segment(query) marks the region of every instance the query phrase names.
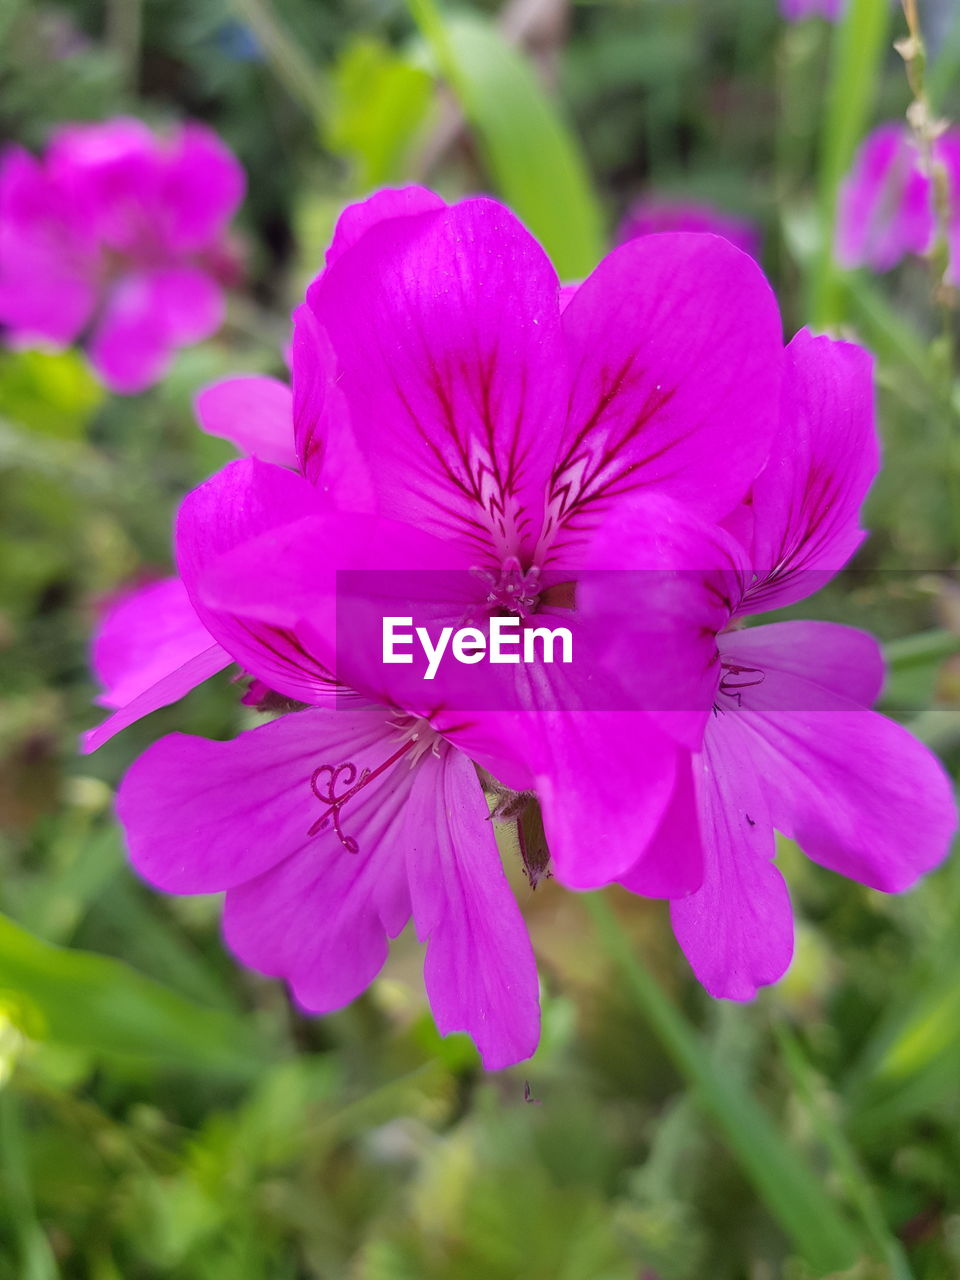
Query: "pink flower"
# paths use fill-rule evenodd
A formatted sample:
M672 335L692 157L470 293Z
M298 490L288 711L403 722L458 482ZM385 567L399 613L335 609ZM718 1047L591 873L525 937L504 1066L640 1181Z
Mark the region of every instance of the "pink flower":
M788 21L795 22L811 17L818 16L835 23L843 16L846 0L780 0L781 13Z
M129 393L144 389L161 378L175 349L210 336L220 326L224 310L220 280L234 257L225 229L242 198L245 180L239 164L213 132L198 124L187 124L170 138L159 138L138 120L121 118L99 124L65 126L56 132L42 161L13 146L0 157L0 324L7 326L7 341L19 344L41 341L61 347L82 338L103 381L114 391Z
M935 230L932 181L923 169L919 150L907 127L898 123L887 123L875 129L862 144L855 158L851 172L841 186L838 213L837 256L842 265L849 268L866 265L878 271L890 270L907 254L924 254L931 248Z
M947 283L960 286L960 130L953 128L936 141L935 160L942 167L946 177L948 208L946 234L948 243L949 261L946 277Z
M899 123L887 123L874 130L860 147L850 173L841 187L838 215L837 256L842 265L849 268L867 266L877 271L888 271L909 254L924 255L932 250L937 230L936 192L933 177L927 172L921 152L908 127ZM940 167L945 178L948 213L946 230L949 253L949 264L946 277L949 283L960 283L960 130L951 129L934 142L932 160L935 168Z
M712 995L743 1000L782 975L791 959L793 931L789 896L774 862L774 829L795 840L811 859L840 874L886 892L901 892L944 859L957 821L950 783L935 757L902 727L869 710L884 679L880 648L868 634L827 622L786 622L741 630L734 624L747 615L796 602L821 587L847 560L860 543L859 508L879 464L873 421L870 360L861 348L800 333L790 345L783 413L774 450L752 489L749 505L730 522L741 541L730 540L728 568L714 578L714 591L730 599L727 621L716 637L714 707L700 748L689 753L661 830L635 871L620 878L626 887L642 892L659 865L702 856L702 886L670 905L674 930L697 976ZM622 592L617 602L629 626L631 592ZM704 529L702 537L711 544L716 532Z
M760 237L758 228L753 222L722 212L708 205L685 201L672 201L649 197L637 200L632 204L617 231L616 242L623 243L638 236L673 231L697 232L722 236L744 252L755 258L760 258Z
M108 681L133 695L87 742L91 748L136 717L178 696L231 658L269 690L308 707L223 744L172 736L156 744L130 769L118 800L134 863L151 882L174 893L225 890L228 943L251 967L285 978L304 1007L321 1012L347 1002L370 982L410 914L427 945L426 984L440 1030L467 1029L492 1067L531 1053L537 1039L535 971L521 919L503 879L472 760L514 791L537 783L559 878L576 885L603 883L638 859L674 790L682 749L646 710L623 710L624 683L583 662L544 685L526 687L511 668L478 703L458 673L429 685L407 667L386 667L359 630L337 636L344 621L400 608L435 619L472 617L482 626L503 609L527 622L564 618L597 650L610 630L603 608L580 610L575 591L594 573L659 563L654 529L671 523L686 500L714 519L738 505L764 461L775 425L783 356L777 307L755 264L716 237L669 235L635 241L611 253L561 312L558 279L541 249L502 206L480 199L449 208L425 191L380 194L347 212L294 330L293 418L301 476L255 459L233 464L186 499L177 524L177 561L183 588L166 587L167 671L114 661ZM723 623L696 575L650 607L641 674L628 673L649 695L665 671L679 681L675 697L707 706L711 692L696 673L703 645L699 634L687 643L671 612L700 611L708 637ZM201 406L208 423L256 454L292 461L279 434L282 392L257 383L269 404L258 426L225 416L244 399L236 383L213 391ZM699 883L697 865L662 875L663 886L685 892ZM343 588L351 573L376 586L373 598ZM149 613L127 617L132 653ZM601 535L616 546L598 560L593 548ZM627 509L638 530L618 540ZM695 731L684 711L677 735Z

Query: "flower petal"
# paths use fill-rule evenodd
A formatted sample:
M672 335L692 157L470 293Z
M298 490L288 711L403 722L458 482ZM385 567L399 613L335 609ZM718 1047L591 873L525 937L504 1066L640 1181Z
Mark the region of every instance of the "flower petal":
M0 155L0 323L9 327L21 344L40 338L61 346L74 340L91 317L97 297L93 281L97 271L97 251L71 223L64 193L32 156L16 147L9 147Z
M438 759L428 755L420 762L407 810L407 863L414 918L419 938L427 943L424 976L433 1015L441 1035L465 1030L474 1040L487 1070L501 1069L531 1056L537 1047L540 1023L536 964L525 925L503 870L486 803L472 764L464 755L449 749Z
M217 644L200 621L179 578L169 578L126 594L108 611L95 638L91 663L106 689L99 701L116 713L82 737L82 750L91 752L138 719L179 699L201 682L230 664L231 656Z
M760 680L743 693L740 707L730 711L750 732L749 757L762 779L775 827L798 843L809 858L847 877L886 892L900 892L943 861L956 827L956 811L950 782L936 757L904 728L809 678L778 668L770 650ZM725 638L723 659L751 664L751 654L738 648L739 632Z
M597 888L619 879L639 862L658 828L673 794L680 750L658 727L653 718L641 712L571 711L542 712L528 727L528 738L521 745L533 771L556 876L568 888L583 890Z
M703 847L703 885L695 894L671 902L671 920L676 937L699 981L713 997L744 1001L754 998L759 987L777 981L789 966L793 948L793 922L789 896L782 877L771 861L774 851L773 831L750 756L750 740L738 719L724 714L708 725L703 754L695 758L697 803Z
M224 743L175 735L157 742L132 767L120 788L118 806L134 866L152 884L171 893L198 893L227 889L223 927L226 940L239 959L256 970L288 981L299 1004L310 1012L326 1012L350 1002L374 978L387 954L387 936L399 934L410 914L402 849L395 846L413 773L403 760L349 799L338 816L341 834L357 841L356 853L344 847L334 823L314 830L325 809L313 787L314 770L327 764L336 796L366 768L376 769L396 748L396 734L383 707L348 711L308 711L290 714Z
M624 690L619 707L656 713L662 726L691 748L698 748L720 676L716 637L726 627L742 593L746 573L741 549L722 529L704 522L688 507L660 494L631 494L621 498L613 510L599 513L599 526L581 553L586 566L577 583L577 605L583 616L595 672L605 671Z
M201 621L226 651L246 670L259 677L269 688L296 700L311 703L325 703L335 697L336 689L331 673L309 653L292 629L239 617L227 607L210 608L201 587L212 566L237 547L273 529L324 509L322 497L303 479L286 470L252 459L234 461L187 496L180 508L175 532L179 573ZM272 559L266 558L262 570L266 576L274 571ZM313 549L322 556L323 547Z
M757 612L793 603L815 592L846 563L865 536L859 526L860 508L879 467L879 448L875 425L872 358L862 347L800 331L787 348L787 368L781 424L767 464L752 488L750 506L753 517L752 568L759 581L748 592L743 611Z
M348 406L357 445L368 462L380 513L467 545L479 559L491 557L491 547L528 557L539 533L545 484L566 393L560 337L557 277L543 251L510 213L492 201L477 198L452 208L379 222L311 286L307 302L332 346L337 361L336 384Z
M130 394L138 392L158 381L166 369L174 348L206 337L218 328L222 319L223 303L219 288L202 272L192 268L170 268L123 277L115 287L91 342L90 353L92 361L109 387L116 392Z
M106 688L99 700L105 707L120 708L166 675L214 644L213 638L199 620L180 579L175 577L154 582L125 594L115 602L103 619L94 639L92 661L93 669Z
M244 171L233 154L213 131L199 123L191 122L183 126L169 151L158 159L160 178L156 211L162 220L165 244L174 252L196 252L212 247L242 201L246 186Z
M960 130L955 127L946 131L934 144L934 157L946 175L949 210L946 232L949 251L949 262L945 278L948 284L960 285Z
M216 643L211 646L183 661L181 665L158 679L100 724L82 735L81 743L84 754L93 752L118 733L145 716L178 700L198 685L230 664L232 657Z
M209 605L262 625L296 633L305 649L341 682L375 700L426 715L428 704L443 704L444 681L424 683L425 663L389 664L384 662L384 617L411 617L416 625L425 624L434 638L442 625L462 626L484 587L469 570L469 559L460 545L444 541L411 526L373 516L357 515L330 509L273 527L214 561L198 585L201 596Z
M704 880L704 858L691 758L687 752L679 758L675 786L657 828L638 861L619 878L619 883L631 892L647 898L677 898L684 897L700 889Z
M346 207L338 219L330 245L324 257L329 268L366 233L381 222L398 217L405 217L444 208L446 204L442 198L426 188L415 186L409 186L402 188L386 188L379 190L365 200L353 203Z
M705 518L722 516L738 503L764 461L776 423L783 357L779 316L773 294L755 262L720 238L689 234L670 234L635 240L609 253L575 295L562 314L573 379L569 416L551 486L550 516L543 540L555 560L566 564L595 519L596 509L637 488L651 489L691 503Z
M770 668L809 680L865 707L871 707L881 692L885 674L882 648L876 639L867 632L827 621L786 621L747 628L720 638L719 645L723 654L735 654L740 663L764 670Z
M117 811L126 832L131 861L143 878L162 891L188 894L218 892L255 880L295 855L303 854L321 866L332 858L354 860L340 843L332 825L312 835L308 834L325 810L310 781L320 765L353 762L358 770L376 767L397 748L385 708L361 707L350 710L310 710L290 713L222 743L175 733L155 742L129 769L118 790ZM343 831L366 833L365 821L379 822L375 812L382 804L393 775L386 775L357 794L342 810ZM372 854L376 841L358 840L364 861Z
M290 387L273 377L251 375L230 378L212 384L201 390L196 399L196 412L203 430L209 434L230 440L245 454L257 457L266 462L293 468L298 466L293 436L293 407Z

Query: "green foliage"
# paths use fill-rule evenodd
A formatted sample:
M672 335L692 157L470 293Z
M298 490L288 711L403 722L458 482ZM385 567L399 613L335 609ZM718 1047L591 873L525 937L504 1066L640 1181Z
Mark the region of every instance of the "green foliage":
M445 79L453 88L483 150L484 158L500 193L545 246L563 279L578 279L589 273L603 252L602 221L579 148L544 93L527 63L485 22L474 16L443 17L431 0L409 0L412 11Z
M362 191L403 181L404 163L417 130L425 120L432 96L430 78L426 72L392 53L386 45L369 39L360 39L346 48L337 63L334 77L335 101L327 122L327 142L331 149L355 160L357 189Z
M57 947L32 936L9 919L0 918L0 991L6 992L16 1011L14 1019L31 1038L88 1052L189 1066L209 1072L248 1076L262 1065L264 1057L249 1023L223 1012L194 1005L124 965L106 957Z

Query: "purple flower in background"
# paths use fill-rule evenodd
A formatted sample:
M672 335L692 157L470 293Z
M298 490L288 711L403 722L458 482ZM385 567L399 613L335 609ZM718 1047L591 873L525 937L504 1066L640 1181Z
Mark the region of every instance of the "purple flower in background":
M907 254L924 255L932 250L937 232L936 194L934 177L928 173L919 147L907 125L892 121L876 128L858 149L851 171L841 186L838 211L837 258L847 268L866 266L884 272L897 265ZM944 174L948 209L946 230L949 252L948 282L960 284L960 130L950 129L932 144L932 165Z
M935 158L945 173L948 210L946 232L949 255L949 261L945 279L951 284L960 286L960 129L952 128L938 139L935 146Z
M0 321L11 344L41 342L61 347L82 339L98 372L110 389L128 394L146 388L162 376L175 349L210 336L223 321L223 286L236 271L235 254L227 236L227 225L243 197L245 179L238 162L213 132L198 124L186 124L169 137L158 136L137 119L119 118L104 123L68 125L56 131L41 161L18 147L7 148L0 158Z
M832 22L838 21L842 17L846 4L846 0L780 0L781 13L788 21L795 22L811 17L821 17Z
M950 782L936 758L904 728L868 709L879 694L884 672L880 648L869 634L832 623L791 621L743 629L737 623L747 615L794 603L818 590L849 558L862 540L858 511L879 464L873 417L870 358L860 348L803 333L791 342L781 421L775 447L742 512L730 522L742 546L731 540L730 562L740 567L717 577L713 590L729 599L728 619L717 637L714 707L700 748L690 753L660 833L637 873L620 878L626 887L643 892L652 868L696 848L703 860L702 886L670 905L674 931L700 981L713 996L745 1000L784 974L793 952L792 914L785 884L774 864L774 830L794 839L812 861L886 893L902 891L944 859L957 821ZM619 600L624 629L630 626L631 598L626 591Z
M678 200L674 201L651 197L644 197L632 203L617 230L616 243L621 244L640 236L665 232L693 232L720 235L754 258L759 258L761 241L758 227L748 219L737 217L700 203Z
M868 266L878 271L886 271L897 265L906 254L925 254L931 247L935 231L932 180L923 169L919 149L907 126L899 123L887 123L874 130L859 148L850 173L841 186L838 207L837 258L844 267Z

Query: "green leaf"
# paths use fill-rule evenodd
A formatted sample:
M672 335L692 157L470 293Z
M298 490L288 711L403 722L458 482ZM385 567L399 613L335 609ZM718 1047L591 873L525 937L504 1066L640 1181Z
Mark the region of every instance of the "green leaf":
M933 629L888 643L883 647L887 666L887 675L883 691L883 700L886 705L922 709L928 707L934 695L937 679L945 659L960 652L960 635L944 629Z
M902 1245L891 1230L886 1220L880 1199L864 1168L857 1152L848 1139L836 1106L830 1106L837 1101L827 1094L823 1082L816 1077L796 1035L785 1023L774 1028L784 1062L792 1079L795 1095L804 1107L814 1129L827 1150L844 1185L851 1203L856 1206L864 1225L889 1269L890 1280L913 1280L913 1274Z
M31 431L63 439L80 439L88 422L104 398L104 392L82 357L73 349L57 354L28 350L4 354L0 361L0 399L5 413Z
M29 1173L25 1138L18 1101L10 1089L2 1089L0 1093L0 1190L4 1193L0 1197L16 1234L20 1265L18 1273L24 1280L56 1280L58 1270L55 1258L44 1230L37 1219Z
M866 132L887 46L891 6L877 0L851 0L844 18L835 31L832 63L822 130L819 192L822 239L819 256L811 279L813 324L821 329L837 325L843 320L843 293L833 251L839 185L850 166L856 148Z
M347 46L336 65L333 80L333 104L327 123L326 140L330 149L355 161L357 186L363 190L402 180L404 173L404 161L417 131L425 118L432 95L432 78L423 70L393 53L387 46L373 39L360 39Z
M491 24L474 16L444 17L431 0L409 0L410 9L444 77L449 82L474 132L498 191L544 246L562 278L576 281L591 271L605 250L602 217L579 145L540 86L531 67L517 51L507 44Z
M99 1053L248 1077L262 1067L266 1054L246 1021L224 1011L206 1008L182 997L114 959L87 952L58 947L37 938L6 917L0 916L0 996L28 1002L29 1014L27 1030L30 1036Z
M582 897L604 948L615 962L648 1023L690 1087L693 1097L711 1118L763 1202L818 1276L848 1268L863 1253L855 1233L822 1186L822 1181L779 1132L771 1119L746 1089L714 1060L710 1047L690 1025L638 960L607 902L597 892Z

